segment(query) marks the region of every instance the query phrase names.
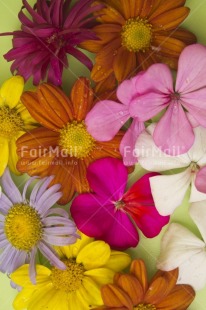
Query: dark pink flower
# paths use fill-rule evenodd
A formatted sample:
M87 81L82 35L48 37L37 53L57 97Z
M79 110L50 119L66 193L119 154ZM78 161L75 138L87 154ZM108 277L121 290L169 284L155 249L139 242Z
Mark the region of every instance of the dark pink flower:
M13 48L4 56L7 61L14 61L11 67L12 73L16 72L27 80L29 77L33 76L33 83L36 85L47 77L48 81L56 85L61 85L63 68L68 66L67 53L76 58L91 70L93 65L90 59L84 54L76 48L81 42L91 39L97 39L91 29L93 25L94 18L89 15L103 6L101 5L91 6L94 0L77 0L75 5L71 8L71 0L37 0L33 9L26 0L22 0L24 6L18 16L21 23L21 30L3 34L1 35L13 35ZM31 20L24 12L24 8L30 14Z
M71 214L79 230L88 236L103 240L108 243L112 247L118 249L125 249L131 247L135 247L139 241L139 237L137 227L142 231L145 236L151 238L157 236L161 230L163 226L167 224L169 220L169 216L161 216L155 208L152 196L149 182L149 178L158 174L154 173L146 174L139 180L126 192L125 191L128 176L127 169L120 160L112 158L105 158L96 161L89 166L87 176L90 186L93 190L93 193L81 194L74 199L71 208Z

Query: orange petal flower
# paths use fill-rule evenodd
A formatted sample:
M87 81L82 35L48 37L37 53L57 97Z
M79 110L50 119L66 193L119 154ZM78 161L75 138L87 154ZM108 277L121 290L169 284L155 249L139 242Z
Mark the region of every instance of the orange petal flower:
M134 260L131 265L130 270L130 274L116 274L114 278L114 283L103 286L101 291L103 300L105 306L96 309L113 309L146 310L185 310L192 302L195 296L195 293L192 287L188 285L178 285L176 284L178 276L178 269L168 272L158 271L149 284L148 283L145 264L142 260Z
M190 10L184 6L185 0L123 0L100 0L95 3L104 4L104 8L97 12L100 25L94 26L94 31L100 40L94 41L90 40L82 43L81 46L90 51L96 53L96 59L91 75L93 80L101 84L100 88L97 83L96 91L100 92L102 88L111 87L108 83L108 79L113 80L114 74L118 83L134 75L139 71L147 69L152 63L163 62L169 65L172 69L176 69L178 57L185 46L196 42L196 37L190 32L178 27L188 15Z
M73 87L69 98L57 87L46 83L39 86L35 92L31 91L25 92L21 99L31 114L42 126L38 128L34 129L20 137L17 141L17 152L20 158L17 164L17 169L23 173L27 173L31 176L36 175L42 177L54 175L54 179L49 186L59 182L62 186L63 197L59 201L60 204L65 204L70 201L76 192L82 193L90 190L86 175L88 165L97 159L105 157L110 157L121 158L119 151L119 145L124 133L120 131L110 142L101 142L97 141L88 133L84 120L87 114L95 103L94 96L89 80L85 78L79 78Z

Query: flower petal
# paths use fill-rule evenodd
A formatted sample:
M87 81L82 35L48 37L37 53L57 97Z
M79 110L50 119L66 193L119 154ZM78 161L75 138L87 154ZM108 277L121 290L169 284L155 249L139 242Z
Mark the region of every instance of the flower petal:
M92 269L84 272L84 276L85 275L89 277L94 280L94 282L102 286L108 283L112 283L113 282L113 278L115 273L113 270L106 268L98 268L96 269Z
M87 276L86 275L83 279L82 283L84 288L84 290L82 290L82 287L80 290L83 295L84 299L88 304L88 309L89 307L89 305L102 305L102 299L99 286L91 278Z
M101 291L103 300L105 305L110 308L111 307L118 308L116 307L121 307L125 306L128 309L133 309L133 305L132 301L128 295L120 288L116 285L112 284L108 284L108 285L102 287Z
M135 259L137 260L133 260L131 264L130 269L131 274L133 274L138 280L141 284L144 292L145 293L148 287L148 283L146 267L144 261L139 259L140 260Z
M10 139L9 148L9 154L8 165L10 169L14 174L19 175L20 175L20 172L17 170L16 165L18 161L19 158L17 154L16 139L12 139L11 141ZM17 137L17 138L24 134L24 132L19 132L19 133Z
M13 203L13 204L22 202L22 197L20 193L20 192L15 184L12 179L8 167L5 171L3 176L2 177L2 185L7 196Z
M183 172L177 174L171 175L164 175L151 177L150 180L151 189L155 204L158 211L163 216L172 214L177 207L181 205L187 190L189 187L191 180L191 171L189 167L188 169Z
M129 264L130 264L131 260L130 256L126 253L112 250L111 253L110 257L105 266L106 267L117 272L124 270Z
M167 154L175 155L179 155L186 152L190 149L194 142L194 135L192 127L181 105L174 102L170 103L168 109L157 125L154 132L154 140L157 146Z
M192 92L205 86L206 64L206 47L200 44L194 44L186 47L181 54L179 60L178 66L178 70L176 82L176 91L179 93L184 93Z
M1 150L0 165L0 175L1 177L4 172L7 166L9 158L9 147L8 142L4 137L0 137L0 146Z
M121 142L120 147L120 152L123 158L124 165L127 166L131 166L135 164L138 160L137 156L135 154L135 144L140 134L145 128L144 123L139 121L138 118L134 118L131 125L130 126L127 130Z
M109 259L111 251L109 245L102 241L95 241L87 245L82 249L80 251L77 256L76 261L77 263L81 263L83 264L85 269L87 270L94 269L99 267L104 266Z
M129 118L130 116L127 105L120 104L110 100L104 100L99 102L98 102L88 114L85 120L87 127L88 132L98 141L108 141L112 139L123 125Z
M121 102L126 105L129 105L131 102L134 96L136 96L136 95L138 88L136 87L136 83L137 83L139 78L141 75L142 74L138 74L137 76L131 79L123 81L118 87L117 90L117 97L119 100Z
M201 234L203 239L205 242L206 244L206 228L205 224L206 218L206 200L198 202L196 202L192 203L189 210L189 213L193 221L194 221L198 228Z
M198 190L199 191L206 194L206 167L203 167L197 174L195 182L195 185Z
M113 67L114 73L117 80L118 81L120 82L131 76L128 75L136 69L136 57L135 53L132 52L132 53L127 50L124 46L122 46L118 49L117 53L114 58Z
M201 167L205 165L206 165L206 147L205 143L206 135L206 128L204 128L200 126L197 127L193 129L193 130L195 134L195 140L193 145L189 151L188 150L188 155L191 160L191 162L195 162Z
M196 175L193 173L192 177L191 186L190 198L189 201L190 203L202 201L206 200L206 193L204 193L200 191L199 192L197 188L196 188L194 180L195 180Z
M125 274L121 274L117 281L118 286L125 292L127 293L131 300L134 306L140 303L143 299L144 292L140 282L132 275Z
M10 109L14 108L18 103L22 94L24 86L24 78L19 75L15 76L14 76L4 82L0 90L0 96L4 99L6 104L8 105Z

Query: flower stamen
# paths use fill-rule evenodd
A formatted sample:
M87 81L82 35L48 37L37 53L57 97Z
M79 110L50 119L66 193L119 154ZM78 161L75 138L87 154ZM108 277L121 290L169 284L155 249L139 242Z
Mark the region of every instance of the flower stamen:
M0 109L0 136L4 137L8 139L14 138L14 137L18 132L23 130L24 123L20 115L15 109L11 109L7 106L2 106Z
M136 306L133 308L136 310L156 310L157 309L154 305L150 304L140 304Z

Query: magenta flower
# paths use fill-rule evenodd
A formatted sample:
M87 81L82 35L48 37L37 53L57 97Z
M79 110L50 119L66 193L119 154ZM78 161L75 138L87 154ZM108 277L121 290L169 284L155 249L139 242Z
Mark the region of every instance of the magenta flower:
M93 66L91 60L76 47L82 42L89 39L97 39L91 29L93 25L94 17L89 15L103 6L102 5L92 6L93 0L80 0L71 8L71 0L37 0L36 4L33 9L26 0L22 0L24 7L30 15L32 19L29 19L22 9L19 14L19 19L22 25L21 30L3 34L4 35L13 35L13 48L4 56L7 61L14 61L11 67L12 74L16 71L20 75L26 80L33 75L33 83L36 85L47 77L48 81L56 85L62 85L62 77L63 67L68 68L67 54L74 56L76 58L91 70Z
M87 115L85 122L86 123L88 132L96 139L99 141L108 141L112 140L119 130L132 116L129 109L130 103L133 99L133 92L136 83L141 74L134 78L125 81L121 83L117 90L117 97L121 103L110 100L105 100L99 101ZM140 121L138 117L134 117L130 126L126 132L120 144L120 152L123 158L124 164L128 166L134 165L137 161L137 157L135 153L135 145L137 138L140 134L145 128L144 123Z
M89 166L87 176L90 186L94 192L93 193L81 194L74 199L71 208L71 214L79 230L88 236L97 238L106 242L112 247L116 249L125 249L131 247L135 247L139 241L139 237L137 227L141 230L146 237L151 238L157 236L161 230L163 226L167 224L169 220L169 216L161 216L156 210L152 196L149 182L149 178L158 174L152 173L147 174L139 180L126 192L125 191L128 176L127 169L120 160L112 158L104 158L96 161Z
M4 174L1 179L3 188L6 194L1 193L0 202L0 271L4 272L11 273L26 262L30 262L30 273L31 281L35 284L35 258L38 250L54 265L60 269L65 269L64 263L59 259L52 246L53 245L61 246L70 244L75 242L77 238L75 223L69 219L67 212L59 208L51 208L61 197L62 193L57 190L61 189L59 184L54 185L48 189L47 188L53 177L45 178L37 182L32 191L28 201L26 197L26 192L29 186L35 177L29 179L24 186L23 194L21 195L18 189L12 180L8 169L6 169Z
M143 74L137 78L136 84L132 91L133 99L130 105L130 112L134 117L137 116L142 122L150 119L165 109L167 110L161 118L156 127L153 135L155 143L162 151L171 155L178 155L186 152L190 149L194 142L194 135L193 128L200 125L206 128L206 47L199 44L194 44L185 48L181 54L179 59L177 76L176 80L176 84L173 88L173 81L172 74L168 66L161 64L154 64Z
M197 174L195 182L195 185L198 190L198 191L202 192L206 194L206 167L202 167L204 168L201 168Z

